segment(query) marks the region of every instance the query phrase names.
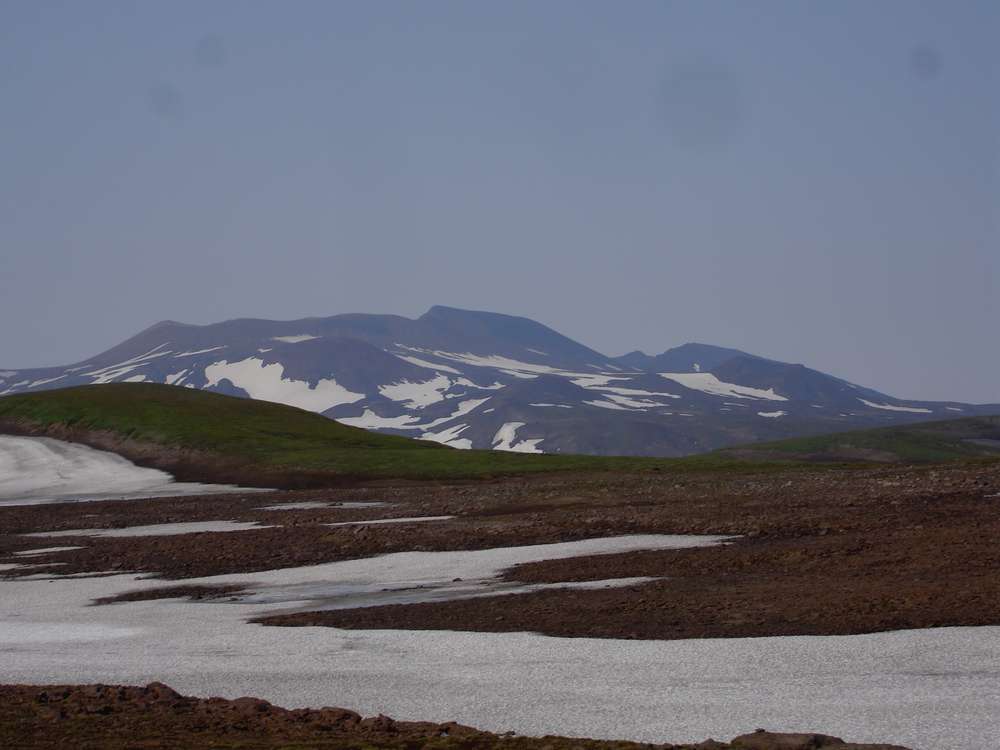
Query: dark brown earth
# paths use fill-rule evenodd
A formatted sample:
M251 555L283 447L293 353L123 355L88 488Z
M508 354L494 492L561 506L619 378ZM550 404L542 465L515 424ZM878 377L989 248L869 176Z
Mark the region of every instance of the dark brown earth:
M389 485L368 488L67 505L0 508L0 563L61 564L51 572L134 571L173 579L305 565L396 551L472 549L633 533L707 533L740 535L733 544L713 548L633 553L537 563L507 572L509 580L554 582L650 575L664 580L627 588L561 591L437 603L285 615L267 620L271 625L325 624L348 628L438 628L495 631L530 630L556 635L639 638L735 637L798 634L842 634L934 626L1000 624L1000 496L1000 465L971 464L930 467L791 469L769 473L618 476L568 476L471 484ZM241 532L138 538L26 538L17 534L33 531L216 519L254 520L282 527ZM317 499L334 501L381 500L395 503L385 508L263 511L258 506ZM421 515L457 515L455 519L439 522L330 528L322 522ZM26 559L8 556L12 551L59 545L85 547ZM45 567L8 571L6 575L41 573Z
M760 731L736 738L730 743L708 741L694 745L643 745L635 743L554 737L535 738L487 733L454 723L398 722L384 716L365 718L351 711L337 708L287 710L255 698L228 700L217 698L203 699L181 696L166 685L155 683L142 687L93 685L87 686L34 686L0 685L0 747L22 750L136 750L140 748L181 749L302 750L372 748L454 750L622 750L810 750L906 750L897 746L847 744L837 738L815 734L773 734Z

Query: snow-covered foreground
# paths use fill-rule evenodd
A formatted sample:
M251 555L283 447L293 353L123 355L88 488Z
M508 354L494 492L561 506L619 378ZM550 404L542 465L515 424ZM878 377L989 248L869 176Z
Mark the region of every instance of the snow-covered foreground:
M159 470L139 467L117 454L97 450L81 445L48 438L0 436L0 506L117 498L135 498L203 494L243 490L234 486L175 482L169 474Z
M1000 734L1000 628L949 628L855 636L643 641L550 638L532 634L488 634L433 631L348 631L326 628L280 628L245 624L248 617L302 606L302 600L359 587L417 585L421 582L482 577L519 562L630 549L714 543L718 538L620 537L573 543L470 552L406 553L312 567L198 579L187 583L250 583L257 593L242 603L160 600L99 607L87 606L93 598L164 584L129 576L0 582L0 659L4 681L27 683L66 682L143 683L159 679L186 693L224 696L257 695L284 706L343 706L369 714L383 712L400 719L455 720L487 729L657 741L701 740L708 736L729 737L761 726L781 730L819 730L861 741L894 741L921 750L980 750Z

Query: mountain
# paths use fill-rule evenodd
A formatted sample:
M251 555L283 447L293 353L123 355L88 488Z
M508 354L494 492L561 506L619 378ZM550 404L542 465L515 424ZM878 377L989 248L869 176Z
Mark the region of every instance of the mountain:
M241 319L200 326L164 320L92 359L62 367L0 370L0 395L112 382L152 382L282 403L322 414L347 425L439 442L458 448L492 448L512 451L679 456L745 443L947 418L1000 413L1000 405L904 401L800 365L780 362L733 349L690 343L653 356L638 351L616 358L606 356L528 318L436 306L417 319L388 315L351 314L287 321Z

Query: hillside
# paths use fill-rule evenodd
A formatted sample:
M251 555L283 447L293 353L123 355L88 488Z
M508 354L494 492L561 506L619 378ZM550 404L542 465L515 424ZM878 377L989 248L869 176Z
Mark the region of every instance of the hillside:
M852 431L736 447L719 451L717 455L756 461L856 462L862 461L919 463L979 458L1000 458L1000 416L985 416L856 431Z
M544 471L642 469L668 465L668 461L648 459L540 455L495 451L460 451L432 442L376 433L342 424L305 410L267 402L242 399L209 392L153 384L123 383L55 390L0 398L0 432L57 437L120 453L139 464L168 470L181 480L224 481L286 487L329 484L352 478L473 478Z

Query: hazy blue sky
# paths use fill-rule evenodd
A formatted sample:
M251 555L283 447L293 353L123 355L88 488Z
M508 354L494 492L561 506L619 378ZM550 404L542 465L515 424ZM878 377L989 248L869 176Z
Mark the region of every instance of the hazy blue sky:
M434 303L530 316L610 355L641 348L653 353L693 339L810 365L901 397L1000 401L1000 2L945 1L569 2L132 2L0 0L0 367L59 365L84 358L163 318L202 323L243 316L286 318L354 311L419 315Z

